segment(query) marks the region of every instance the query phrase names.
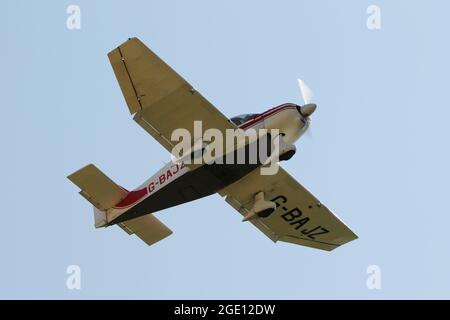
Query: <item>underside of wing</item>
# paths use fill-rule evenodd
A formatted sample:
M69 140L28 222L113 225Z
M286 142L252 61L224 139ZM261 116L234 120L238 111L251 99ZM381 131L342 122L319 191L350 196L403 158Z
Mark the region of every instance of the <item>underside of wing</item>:
M244 216L250 211L254 203L254 196L259 192L264 192L266 200L276 203L276 210L269 216L265 218L259 217L250 221L273 241L283 241L329 251L357 238L356 234L351 231L341 220L284 170L280 167L277 174L264 176L260 174L260 170L255 170L240 180L220 191L219 195L226 196L226 201Z
M237 128L230 121L187 82L137 38L132 38L127 41L112 51L108 55L114 71L131 114L135 114L134 119L141 126L169 151L172 151L174 144L171 140L172 132L176 129L183 128L188 130L192 137L191 142L195 140L193 127L195 121L202 121L202 127L203 131L210 128L215 128L223 131L228 128Z
M120 227L130 235L135 234L148 245L151 245L167 237L172 234L172 231L159 220L151 214L147 214L147 215L132 219L118 224Z

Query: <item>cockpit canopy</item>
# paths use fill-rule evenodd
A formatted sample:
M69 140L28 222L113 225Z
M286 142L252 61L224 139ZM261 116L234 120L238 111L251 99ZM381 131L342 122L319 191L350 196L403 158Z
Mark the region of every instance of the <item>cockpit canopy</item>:
M256 117L259 114L243 114L234 117L230 119L235 125L239 126L243 124Z

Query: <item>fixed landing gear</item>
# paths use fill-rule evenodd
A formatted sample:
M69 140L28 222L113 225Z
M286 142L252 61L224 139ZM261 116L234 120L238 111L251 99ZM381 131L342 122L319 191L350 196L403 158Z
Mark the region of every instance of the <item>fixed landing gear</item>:
M276 206L275 202L270 201L266 201L264 198L264 192L258 192L254 197L254 203L251 210L248 213L244 218L243 221L247 221L252 220L258 218L266 218L270 216L275 210Z
M290 150L286 152L281 155L280 154L279 160L282 161L286 161L292 158L296 152L296 150L294 149L292 150Z
M280 143L280 149L279 160L282 161L286 161L292 158L296 152L296 147L295 145L286 143L283 138L286 135L282 133L279 135L281 136Z

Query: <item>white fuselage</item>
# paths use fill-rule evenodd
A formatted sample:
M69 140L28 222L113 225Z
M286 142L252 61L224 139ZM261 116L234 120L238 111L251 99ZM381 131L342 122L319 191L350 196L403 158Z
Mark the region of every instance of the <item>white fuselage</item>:
M299 113L295 104L285 104L271 109L263 113L258 115L253 119L241 125L240 128L247 130L251 128L256 130L264 128L269 130L272 129L279 129L285 142L292 145L306 130L309 124L308 120L306 119Z
M238 126L244 130L253 129L257 130L262 129L278 129L283 137L284 141L289 144L293 144L306 130L309 124L308 120L303 117L299 112L295 104L284 104L257 115L248 121ZM147 198L178 178L190 171L190 169L182 163L173 163L172 161L168 163L154 175L140 186L129 193L126 198L108 210L108 218L111 220L125 212L129 209Z

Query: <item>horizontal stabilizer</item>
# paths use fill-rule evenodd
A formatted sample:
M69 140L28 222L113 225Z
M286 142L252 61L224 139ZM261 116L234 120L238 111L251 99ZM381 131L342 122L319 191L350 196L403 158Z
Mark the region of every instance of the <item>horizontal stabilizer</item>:
M90 164L68 176L69 179L81 189L80 194L84 197L96 207L101 210L107 210L122 200L127 195L127 191L126 191L114 182L96 167L92 164Z
M151 245L167 237L173 233L172 231L159 220L151 214L146 215L119 223L119 226L130 235L135 234L148 245Z

